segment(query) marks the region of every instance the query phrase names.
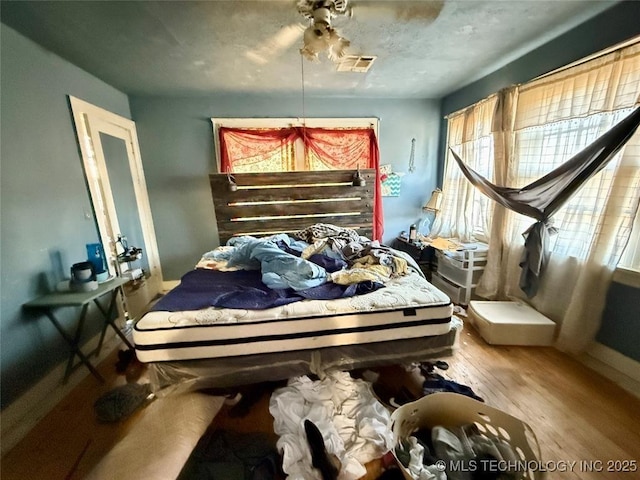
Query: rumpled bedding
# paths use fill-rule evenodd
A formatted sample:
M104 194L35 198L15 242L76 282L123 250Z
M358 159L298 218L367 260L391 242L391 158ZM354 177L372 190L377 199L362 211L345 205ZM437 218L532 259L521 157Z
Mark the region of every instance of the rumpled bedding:
M210 307L256 309L272 308L305 299L326 300L364 294L381 288L392 278L407 274L411 268L422 275L421 271L412 259L405 254L358 235L355 230L326 224L316 224L292 235L280 234L262 238L248 236L234 237L223 246L204 254L194 270L189 272L182 277L180 285L163 297L152 309L169 311L194 310Z
M358 235L355 230L326 224L316 224L291 235L281 234L263 238L247 236L235 237L229 240L225 246L204 254L197 267L215 269L225 271L237 269L262 271L263 283L270 288L292 288L296 290L306 289L339 278L342 284L362 282L362 274L354 275L351 281L344 271L355 268L372 271L368 280L385 280L407 274L410 267L420 274L420 269L411 258L400 252Z

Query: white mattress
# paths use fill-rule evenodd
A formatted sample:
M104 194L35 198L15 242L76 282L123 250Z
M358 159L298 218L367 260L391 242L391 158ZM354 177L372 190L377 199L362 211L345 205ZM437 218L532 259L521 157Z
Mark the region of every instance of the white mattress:
M449 333L453 308L449 297L416 273L391 280L385 287L368 294L334 300L304 300L275 308L256 310L210 308L201 310L173 312L155 311L145 314L135 325L133 336L138 359L143 362L151 362L225 357L310 349L415 338Z

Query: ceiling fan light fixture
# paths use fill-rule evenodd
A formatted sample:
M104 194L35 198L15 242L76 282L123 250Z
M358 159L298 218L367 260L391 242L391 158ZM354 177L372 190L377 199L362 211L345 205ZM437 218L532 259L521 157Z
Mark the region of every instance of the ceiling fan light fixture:
M319 54L325 51L330 59L335 61L341 58L346 54L346 49L350 46L350 41L339 35L331 25L331 18L337 14L344 14L348 0L320 0L316 1L302 0L298 3L299 12L311 21L311 25L305 29L303 37L304 46L300 49L300 53L309 60L314 61L319 61Z
M331 27L321 23L309 26L305 31L303 36L304 46L300 49L300 53L306 58L313 61L319 61L319 53L326 52L328 57L334 61L343 57L346 53L346 49L350 46L350 41L342 37Z
M327 55L332 61L336 61L344 57L347 53L347 49L350 45L350 41L345 38L338 35L335 30L331 29L330 33L330 37L329 41L330 45L327 51Z
M328 7L321 7L313 11L312 16L313 21L314 25L319 23L324 24L327 26L331 26L331 13Z
M314 18L314 14L320 10L325 10L330 16L345 15L350 13L347 8L348 0L298 0L297 5L298 12L306 18L310 20Z

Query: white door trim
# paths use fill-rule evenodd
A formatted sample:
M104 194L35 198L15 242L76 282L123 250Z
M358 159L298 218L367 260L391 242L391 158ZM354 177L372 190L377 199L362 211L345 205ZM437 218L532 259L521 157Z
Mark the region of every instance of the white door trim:
M162 276L156 239L137 136L135 123L131 120L120 116L72 96L69 96L79 144L82 155L86 177L102 244L105 248L110 273L115 275L116 269L115 235L120 232L103 150L99 135L102 132L121 139L125 142L133 184L145 245L145 251L153 283L160 287L162 283Z

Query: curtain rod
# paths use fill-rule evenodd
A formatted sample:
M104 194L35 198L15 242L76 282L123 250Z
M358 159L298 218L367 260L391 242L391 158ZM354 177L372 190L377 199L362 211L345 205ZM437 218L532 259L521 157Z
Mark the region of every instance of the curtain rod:
M475 108L479 103L487 101L497 96L499 92L490 94L486 97L479 100L472 104L457 110L446 115L443 118L447 120L451 118L459 115L470 109ZM513 85L504 88L512 88L518 85Z
M568 69L588 62L615 52L634 45L640 43L640 35L639 35L595 53L566 65L553 70L538 76L522 84L514 84L506 88L511 88L527 84L527 83L539 80L551 75L556 74ZM446 120L464 113L467 109L472 108L482 101L488 100L498 93L494 93L466 107L457 110L448 114L443 117Z
M584 64L596 59L606 56L636 44L640 43L640 35L639 35L610 47L575 61L567 65L558 68L534 78L530 81L538 80L554 74L559 73L570 68Z

